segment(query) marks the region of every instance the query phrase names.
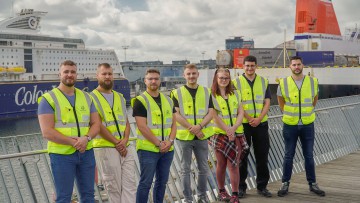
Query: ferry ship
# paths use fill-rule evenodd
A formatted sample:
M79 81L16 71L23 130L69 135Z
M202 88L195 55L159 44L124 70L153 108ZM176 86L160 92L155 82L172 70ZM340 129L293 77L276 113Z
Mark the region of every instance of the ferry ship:
M114 50L100 49L87 49L82 39L53 37L39 34L41 18L47 14L47 12L35 11L32 9L24 9L14 17L11 17L0 21L0 119L6 119L35 116L37 109L37 98L46 92L58 86L59 82L58 74L60 65L64 60L71 60L77 63L78 73L78 79L75 86L86 91L90 91L97 87L96 73L97 65L104 62L108 63L113 67L114 73L114 90L122 93L127 101L130 102L130 89L129 82L125 77L119 61Z
M272 104L276 104L276 92L279 78L284 78L291 75L291 70L282 68L289 66L289 61L285 56L290 56L297 55L302 57L306 68L302 71L307 75L313 76L319 79L319 99L360 94L360 82L359 78L360 74L359 60L360 50L360 29L355 28L351 29L347 29L345 35L341 35L335 12L331 0L296 0L296 7L295 32L294 40L289 41L276 48L247 48L219 51L217 57L217 65L230 66L233 78L243 73L242 67L243 59L248 55L255 55L258 59L258 74L268 79L273 97ZM199 84L210 87L212 82L212 78L214 74L215 70L200 70L200 75ZM283 49L284 44L293 46Z

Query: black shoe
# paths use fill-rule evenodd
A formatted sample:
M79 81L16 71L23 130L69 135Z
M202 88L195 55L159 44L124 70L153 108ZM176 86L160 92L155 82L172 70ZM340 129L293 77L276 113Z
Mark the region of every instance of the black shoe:
M288 194L289 184L291 183L287 182L283 182L281 187L278 192L278 196L281 197L283 197L287 195Z
M265 197L272 197L272 194L265 188L260 190L258 188L257 193Z
M317 183L311 183L309 186L309 190L320 196L325 196L325 192L319 188L319 187Z
M245 195L246 194L246 190L242 189L239 189L238 196L238 198L243 198Z

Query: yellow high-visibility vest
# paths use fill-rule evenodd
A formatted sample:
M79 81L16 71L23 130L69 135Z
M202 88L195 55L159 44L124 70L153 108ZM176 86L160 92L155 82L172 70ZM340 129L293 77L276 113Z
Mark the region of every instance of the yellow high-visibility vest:
M253 87L250 86L246 78L242 75L232 81L236 89L240 91L241 95L241 101L245 112L252 117L255 118L259 117L261 113L264 106L264 103L266 90L268 86L268 80L260 76L256 75L254 82ZM263 122L267 121L268 117L266 114L261 121L262 122ZM244 115L243 122L244 123L249 123L249 122Z
M239 92L237 91L238 90L234 91L234 94L228 95L228 102L222 97L220 95L216 95L216 96L212 95L213 102L215 110L217 111L219 116L225 124L225 125L230 127L230 126L235 124L237 119L238 111L239 104L240 100ZM213 129L215 134L226 134L226 132L222 129L216 125L215 125ZM241 134L244 132L243 127L243 125L240 125L236 130L235 132Z
M163 141L169 139L171 131L172 120L173 116L173 103L171 99L167 96L160 92L161 104L161 109L159 106L151 96L145 91L144 93L136 97L144 106L147 111L147 125L150 129L152 133L156 136L159 141ZM141 131L137 127L136 132L137 132L136 149L138 150L142 150L154 152L160 152L159 148L149 141L142 135ZM174 150L172 145L169 151ZM131 101L132 106L133 108L134 100Z
M70 103L66 97L58 88L54 88L53 90L44 94L38 99L38 104L44 97L50 105L54 110L55 124L55 130L56 130L65 136L72 137L79 137L87 135L90 127L90 107L92 102L91 98L87 93L75 88L75 103L74 108ZM74 153L76 150L73 146L60 144L48 140L47 147L48 153L63 154L65 155ZM87 143L86 151L92 148L92 141Z
M199 85L196 94L194 101L189 91L183 86L173 91L173 95L178 101L179 105L180 113L187 121L189 123L193 125L200 124L203 120L203 118L207 115L209 108L208 110L210 95L210 90ZM192 140L196 137L194 134L190 133L190 131L177 122L177 129L176 138L180 140ZM210 137L214 134L212 126L209 122L209 124L205 126L201 130L204 135L204 137L200 140L204 140Z
M280 79L280 83L279 83L281 90L282 95L285 101L282 121L286 124L291 125L298 125L300 118L304 125L310 124L315 121L315 115L313 103L314 99L318 92L318 82L317 78L310 77L305 75L303 81L300 91L295 82L291 76Z
M113 136L118 140L122 139L124 135L124 130L125 132L127 118L126 109L126 102L122 94L112 90L113 98L113 106L111 107L104 96L96 89L92 91L91 96L93 97L95 106L101 118L102 123ZM98 134L94 139L93 143L93 147L116 147L113 143L103 138Z

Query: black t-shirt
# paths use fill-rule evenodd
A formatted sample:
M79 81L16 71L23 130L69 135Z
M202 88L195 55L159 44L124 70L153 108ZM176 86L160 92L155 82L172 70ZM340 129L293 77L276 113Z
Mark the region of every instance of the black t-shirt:
M133 117L138 116L143 117L147 117L147 111L144 105L137 99L134 102L133 109L133 113L132 115ZM160 93L158 97L152 97L156 103L157 103L160 108L161 108L161 100ZM174 107L173 109L173 113L177 112L176 111Z
M189 92L193 99L193 101L196 96L196 93L198 88L192 89L194 88L191 88L186 85L184 85L184 86ZM179 107L179 105L178 100L174 97L172 97L174 105L174 107ZM211 97L209 99L209 104L208 108L214 108L213 105L213 103ZM173 90L176 91L178 90Z
M270 100L271 98L271 94L270 89L268 84L265 94L265 99L269 98ZM254 83L255 80L251 81L245 76L245 73L243 73L244 78L249 82L247 83L251 86L249 87L253 87Z

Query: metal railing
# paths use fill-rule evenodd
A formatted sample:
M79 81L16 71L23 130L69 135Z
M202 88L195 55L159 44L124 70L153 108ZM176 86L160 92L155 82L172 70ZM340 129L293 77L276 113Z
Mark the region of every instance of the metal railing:
M53 180L49 164L49 157L44 149L46 146L46 142L40 133L0 138L0 203L19 202L53 202L54 188ZM360 145L360 96L345 97L320 100L316 108L317 116L315 123L315 135L314 158L316 165L330 161L358 150ZM284 152L284 146L282 134L282 129L281 112L278 106L271 106L269 113L269 121L270 147L269 158L270 182L280 180L282 175L282 167ZM166 190L165 202L180 202L183 197L181 186L180 171L180 149L175 141L175 151L173 163L171 167L169 179ZM210 147L209 152L208 160L210 171L208 178L208 196L210 200L215 200L218 191L215 174L216 166L214 152ZM249 175L247 181L249 189L256 188L256 174L255 161L252 148L249 157L249 165L248 169ZM294 173L304 171L303 157L300 142L298 142L294 162ZM191 187L194 195L198 176L197 164L194 158L192 165ZM95 187L96 191L95 197L98 202L107 201L106 195ZM131 122L131 137L136 136L135 123ZM136 177L138 183L140 171L139 163L135 155L137 168ZM226 182L226 188L231 191L228 173L225 184ZM75 187L74 197L75 199L78 193ZM151 193L148 201L152 200ZM135 150L133 146L129 150ZM193 198L197 199L196 194Z

